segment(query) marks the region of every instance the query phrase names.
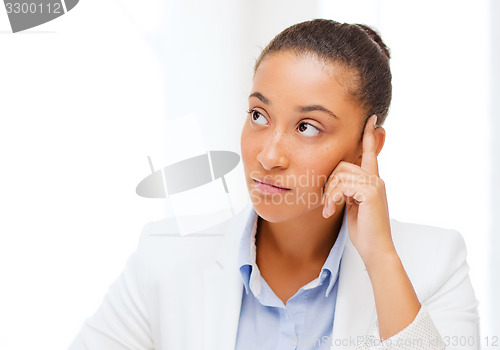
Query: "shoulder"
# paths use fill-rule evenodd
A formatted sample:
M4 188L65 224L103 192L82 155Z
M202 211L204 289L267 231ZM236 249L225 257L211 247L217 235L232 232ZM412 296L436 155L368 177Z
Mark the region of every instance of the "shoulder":
M419 254L430 253L435 249L439 247L442 253L446 253L446 251L460 251L465 249L465 244L462 236L459 232L455 230L426 225L403 222L393 219L391 219L391 231L394 243L398 247L402 250L408 251L408 253L419 251Z
M461 234L457 230L448 229L425 225L402 222L391 218L391 231L395 247L406 271L415 286L423 297L431 295L439 288L439 286L458 270L467 265L466 260L467 252L464 240ZM464 271L469 271L467 266Z
M142 270L147 274L155 276L170 276L191 273L195 270L200 271L220 267L220 262L226 258L234 259L241 235L246 226L252 207L247 206L235 215L210 227L185 235L179 233L175 218L169 218L149 223L144 226L136 254ZM198 219L193 216L193 220Z
M185 273L192 269L196 269L213 263L216 254L224 238L225 230L225 224L216 225L209 230L197 232L187 235L179 235L176 225L175 218L169 218L160 221L150 222L144 226L136 253L141 270L146 274L150 276L169 275L171 276L180 272Z

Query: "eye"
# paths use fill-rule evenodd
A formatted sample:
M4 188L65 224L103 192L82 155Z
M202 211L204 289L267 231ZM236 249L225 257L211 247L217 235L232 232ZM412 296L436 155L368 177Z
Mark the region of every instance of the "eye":
M255 110L249 110L248 112L250 115L251 119L253 123L261 125L265 125L267 122L267 120L262 114Z
M308 123L301 123L298 128L299 132L306 136L313 136L319 133L320 132L319 129Z

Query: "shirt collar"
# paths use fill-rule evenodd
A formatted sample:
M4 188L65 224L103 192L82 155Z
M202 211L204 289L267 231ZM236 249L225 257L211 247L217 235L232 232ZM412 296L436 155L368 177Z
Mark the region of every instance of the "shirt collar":
M252 208L242 234L239 247L238 260L238 264L241 274L245 290L247 295L251 289L257 296L260 292L260 272L256 263L256 251L255 238L258 220L258 216L253 208ZM337 238L320 272L319 278L323 280L328 276L330 276L325 295L327 298L337 279L340 267L340 263L346 243L348 233L347 222L347 217L346 210L344 210L343 221Z
M258 269L256 262L256 251L255 238L258 220L258 216L253 208L252 209L244 229L240 242L238 260L238 265L240 270L246 293L248 294L250 289L250 279L252 275L255 276L256 274L252 274L252 270ZM258 290L260 291L260 282L254 282L258 284ZM255 280L254 276L253 280Z

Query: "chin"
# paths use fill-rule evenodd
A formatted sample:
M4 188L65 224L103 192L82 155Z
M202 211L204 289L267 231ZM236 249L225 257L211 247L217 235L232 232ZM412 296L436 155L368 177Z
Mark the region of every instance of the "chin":
M260 198L252 198L252 204L254 209L259 216L263 219L269 222L275 223L284 222L298 218L305 215L310 214L314 211L317 211L318 207L307 207L307 205L288 204L284 203L279 204L275 204L271 202L266 202ZM319 215L321 216L321 211Z
M288 206L284 205L272 204L268 204L253 200L252 203L254 209L259 216L266 221L275 223L287 221L293 217L290 212L287 208Z

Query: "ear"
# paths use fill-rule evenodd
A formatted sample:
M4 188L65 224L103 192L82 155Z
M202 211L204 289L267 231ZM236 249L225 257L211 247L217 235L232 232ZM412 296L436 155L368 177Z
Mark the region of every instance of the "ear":
M377 152L376 150L377 156L378 156L382 149L385 143L386 132L384 128L381 126L377 126L374 131L374 134L377 147Z
M376 152L377 156L378 156L382 149L385 143L386 132L384 128L381 126L377 126L374 130L374 135L376 146ZM359 154L355 164L359 166L361 166L362 156L362 142L361 142Z

